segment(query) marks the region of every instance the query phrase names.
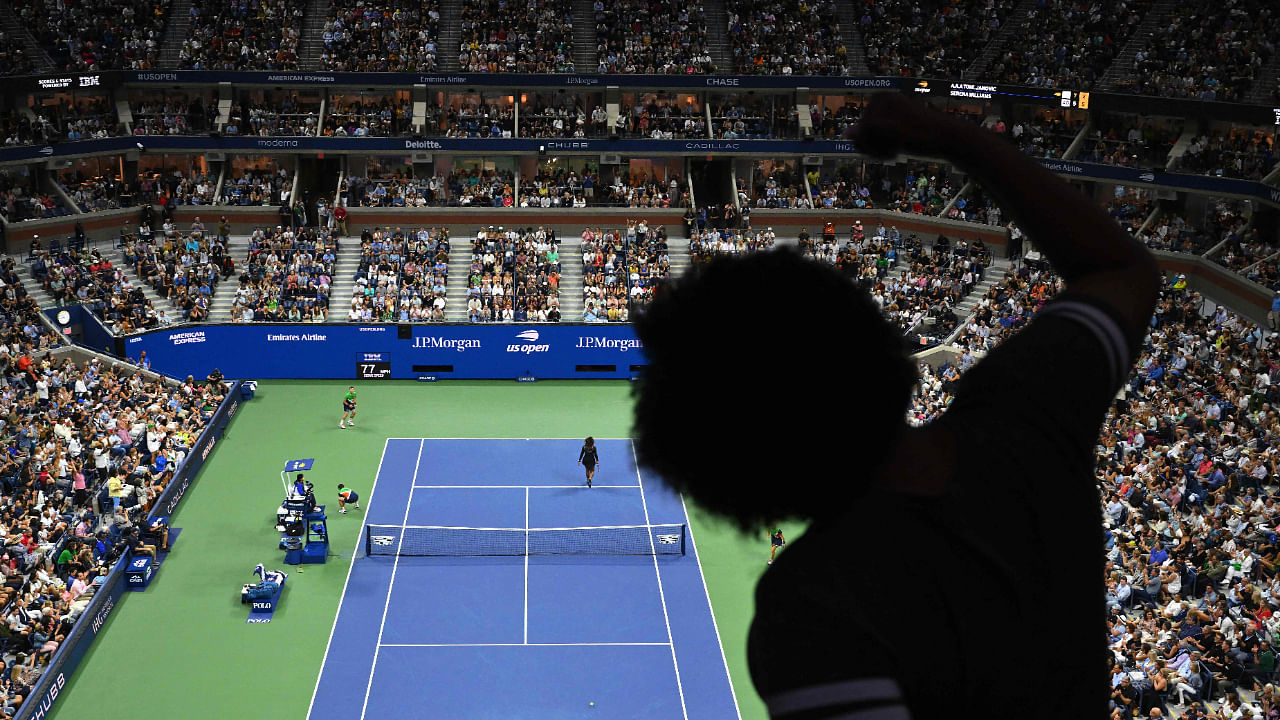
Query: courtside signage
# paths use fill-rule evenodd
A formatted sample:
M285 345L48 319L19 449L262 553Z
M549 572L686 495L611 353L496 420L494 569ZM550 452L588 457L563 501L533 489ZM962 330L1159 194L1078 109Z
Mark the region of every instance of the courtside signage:
M416 379L427 375L443 379L508 379L528 374L545 380L584 377L582 367L591 366L590 378L629 378L633 367L645 364L643 348L631 325L607 323L519 325L412 325L410 337L402 337L391 324L389 332L371 332L376 326L254 325L224 324L195 327L180 332L182 343L175 343L173 330L133 335L126 344L127 354L134 359L145 349L154 369L176 377L203 377L216 367L229 377L252 378Z

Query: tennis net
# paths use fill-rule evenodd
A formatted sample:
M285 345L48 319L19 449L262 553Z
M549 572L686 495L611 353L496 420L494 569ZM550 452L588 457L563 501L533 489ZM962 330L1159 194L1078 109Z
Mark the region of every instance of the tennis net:
M478 528L466 527L366 525L366 554L397 556L512 556L535 555L648 555L685 554L685 524L669 524L664 525L611 526L564 528Z

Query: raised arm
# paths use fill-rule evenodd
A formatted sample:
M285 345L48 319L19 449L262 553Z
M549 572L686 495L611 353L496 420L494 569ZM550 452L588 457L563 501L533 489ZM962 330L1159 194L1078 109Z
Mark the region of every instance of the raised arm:
M883 158L907 153L947 159L969 173L1011 213L1018 224L1036 244L1067 283L1068 290L1104 301L1127 321L1130 347L1135 347L1145 330L1159 292L1159 272L1153 256L1139 243L1125 234L1098 205L992 132L939 112L897 94L876 95L852 133L858 151Z

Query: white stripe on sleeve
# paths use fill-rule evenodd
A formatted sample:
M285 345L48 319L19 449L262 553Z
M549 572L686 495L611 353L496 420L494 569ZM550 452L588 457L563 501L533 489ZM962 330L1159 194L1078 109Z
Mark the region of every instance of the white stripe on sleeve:
M1112 318L1101 310L1087 303L1073 300L1066 300L1052 303L1041 310L1040 315L1050 314L1062 316L1074 320L1087 328L1097 337L1106 355L1110 372L1111 385L1117 387L1122 383L1126 374L1129 357L1129 345L1122 330Z
M884 701L900 701L902 697L901 691L896 681L890 678L866 678L805 687L776 694L766 699L770 714L775 717L819 708L857 703ZM870 720L875 716L867 716Z

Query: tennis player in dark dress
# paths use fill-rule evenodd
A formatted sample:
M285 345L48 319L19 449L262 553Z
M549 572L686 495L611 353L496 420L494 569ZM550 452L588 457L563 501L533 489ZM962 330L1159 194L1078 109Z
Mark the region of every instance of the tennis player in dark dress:
M579 465L585 468L587 484L588 489L592 486L592 482L598 463L598 454L593 437L589 436L585 438L578 461Z
M899 330L885 319L867 293L836 269L785 250L716 258L665 287L635 323L649 364L636 390L634 435L639 460L701 506L731 519L750 535L792 518L809 526L767 570L757 586L748 650L752 680L775 720L986 718L1107 718L1109 687L1102 520L1092 454L1106 411L1130 371L1159 292L1159 272L1153 257L1090 200L990 131L921 106L897 93L883 93L868 103L852 139L860 153L882 157L911 156L948 159L996 197L1065 281L1067 289L957 381L952 405L938 421L911 429L905 419L917 373ZM727 300L758 296L766 287L768 298L748 312L724 313Z

